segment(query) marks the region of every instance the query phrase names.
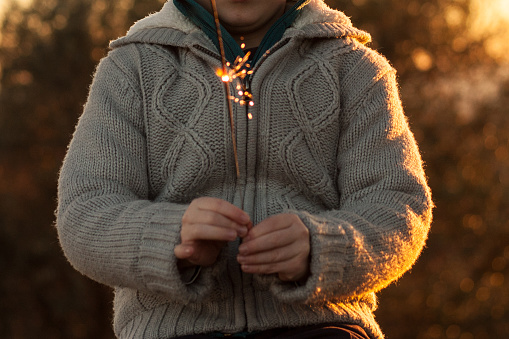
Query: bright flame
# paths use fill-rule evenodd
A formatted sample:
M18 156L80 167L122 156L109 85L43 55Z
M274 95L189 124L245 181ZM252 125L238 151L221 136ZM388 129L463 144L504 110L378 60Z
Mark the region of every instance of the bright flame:
M218 69L216 72L216 75L224 82L229 82L231 79L229 74L227 72L226 75L222 69Z
M225 65L230 68L225 71L219 69L216 71L216 75L221 78L223 82L228 82L233 80L236 78L244 79L248 75L253 73L253 71L247 71L244 66L249 68L251 66L246 63L250 55L249 51L243 58L239 57L235 60L234 66L230 69L231 65L228 61ZM236 89L239 89L238 85Z
M236 58L233 68L230 68L232 64L228 63L225 65L229 68L227 70L217 69L216 74L224 83L231 82L237 78L244 79L248 75L252 74L254 72L251 70L246 70L246 68L250 68L250 65L246 63L249 57L250 53L249 51L243 58L239 57ZM249 104L249 106L254 106L254 101L246 101L252 99L251 93L245 89L242 83L238 83L236 87L237 93L240 98L235 98L234 96L230 96L228 99L232 100L236 103L238 103L241 105Z

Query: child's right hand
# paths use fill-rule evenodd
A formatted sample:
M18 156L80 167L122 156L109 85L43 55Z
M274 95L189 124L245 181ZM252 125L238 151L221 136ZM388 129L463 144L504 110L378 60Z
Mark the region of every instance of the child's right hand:
M209 266L215 263L221 249L228 242L247 235L251 223L249 215L239 208L228 202L218 198L202 197L192 201L182 218L181 243L175 247L174 252L176 257L181 260L180 266Z

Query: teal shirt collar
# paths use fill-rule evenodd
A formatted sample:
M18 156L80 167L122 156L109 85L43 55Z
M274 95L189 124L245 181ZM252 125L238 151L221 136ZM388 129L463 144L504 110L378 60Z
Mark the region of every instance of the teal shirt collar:
M284 13L273 25L266 34L263 39L255 54L251 59L251 64L255 64L267 50L271 48L276 42L280 40L288 27L290 27L302 8L310 2L310 0L299 0L295 5ZM206 35L211 39L219 52L219 46L214 19L212 14L207 11L200 5L193 0L173 0L175 5L182 13L203 30ZM221 29L226 59L233 64L238 56L244 57L244 52L229 33L221 26Z

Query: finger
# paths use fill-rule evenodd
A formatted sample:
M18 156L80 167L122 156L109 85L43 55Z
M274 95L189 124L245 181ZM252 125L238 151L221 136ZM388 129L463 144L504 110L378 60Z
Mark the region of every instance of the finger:
M242 233L243 236L247 234L247 226L239 224L236 222L216 212L205 210L198 213L193 213L186 215L182 219L182 223L184 227L194 224L199 224L208 225L227 228L236 230L238 233Z
M257 265L253 265L243 264L242 263L241 268L244 273L255 274L264 275L275 274L279 274L280 271L284 269L281 267L280 263L271 263L273 264Z
M190 226L182 228L181 233L181 237L182 243L187 243L195 241L233 241L237 238L238 234L237 230L217 226L213 226L204 224L195 224Z
M179 259L187 261L193 265L208 266L212 265L216 260L218 253L219 255L220 249L226 244L223 242L195 242L188 244L180 244L176 246L174 250L175 256Z
M203 198L199 198L195 200L197 207L200 211L210 211L218 213L231 220L241 225L246 225L250 222L250 218L248 214L244 211L236 206L224 200L216 198L205 197Z
M270 217L264 220L250 230L246 238L248 241L252 239L266 235L272 236L274 232L286 230L289 231L294 232L294 230L298 230L300 236L303 232L308 234L308 229L297 215L293 214L278 214Z
M290 261L299 256L303 257L307 257L309 253L309 249L299 243L295 242L286 246L277 248L262 252L246 255L239 253L237 259L240 264L253 265L261 265L278 263L288 261Z
M242 255L249 255L253 254L272 250L280 248L285 247L295 242L297 239L296 235L286 229L278 230L271 233L265 234L256 238L249 234L245 241L239 246L239 253Z
M195 250L194 245L190 243L188 244L180 244L176 246L175 245L174 252L176 258L181 259L183 260L188 259L194 254Z
M290 214L280 214L278 215L272 216L264 220L251 229L248 238L254 238L269 234L273 232L291 227L294 222L295 222L294 217L298 217L294 215Z
M246 273L253 274L267 275L272 274L278 274L281 280L288 281L294 281L299 280L306 275L309 270L309 266L305 263L300 261L298 258L292 259L294 260L268 264L258 265L241 265L241 269Z

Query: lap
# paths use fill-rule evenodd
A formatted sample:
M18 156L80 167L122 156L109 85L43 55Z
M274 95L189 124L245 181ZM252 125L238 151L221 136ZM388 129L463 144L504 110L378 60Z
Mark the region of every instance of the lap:
M270 338L277 339L308 339L319 338L352 339L370 339L361 327L354 325L337 324L331 323L333 324L321 324L294 328L273 330L278 332L274 332L272 336L269 329L269 331L262 332L252 338L254 339Z
M370 339L366 333L360 326L355 325L332 323L290 328L280 328L263 331L245 336L233 335L227 335L223 336L203 334L201 335L191 335L178 338L180 339L195 339L226 338L266 339L313 339L317 338L352 339Z

